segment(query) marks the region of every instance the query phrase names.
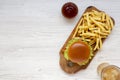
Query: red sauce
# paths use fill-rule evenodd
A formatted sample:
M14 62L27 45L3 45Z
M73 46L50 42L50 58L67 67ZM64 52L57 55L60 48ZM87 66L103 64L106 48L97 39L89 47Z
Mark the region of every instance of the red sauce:
M68 55L71 61L77 63L82 63L87 60L88 60L90 53L90 49L88 45L84 42L83 41L79 41L74 43L70 46L69 50Z
M76 16L78 12L78 8L77 7L74 3L70 2L66 3L65 3L62 8L62 13L65 17L70 18L72 18Z

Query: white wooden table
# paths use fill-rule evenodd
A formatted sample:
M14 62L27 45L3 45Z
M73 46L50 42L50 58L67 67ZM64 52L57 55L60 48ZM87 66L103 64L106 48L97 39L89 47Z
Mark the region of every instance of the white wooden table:
M73 19L69 20L63 17L61 13L61 9L62 5L68 1L70 1L68 0L0 0L0 80L100 80L100 78L97 74L96 70L98 65L103 62L108 62L115 65L120 66L120 2L119 0L69 0L71 1L75 3L79 8L79 12L77 16ZM95 6L100 9L104 11L114 18L116 24L112 32L104 43L103 47L102 48L97 54L92 61L88 68L77 73L72 75L67 74L61 70L61 69L59 65L59 51L62 46L79 19L85 9L91 5Z

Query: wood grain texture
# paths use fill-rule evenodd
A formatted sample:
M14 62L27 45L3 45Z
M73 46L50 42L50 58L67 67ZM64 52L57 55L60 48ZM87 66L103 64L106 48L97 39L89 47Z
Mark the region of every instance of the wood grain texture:
M120 49L120 26L120 18L119 20L120 14L120 4L119 6L120 2L119 0L113 1L115 0L98 0L88 0L90 1L82 0L84 1L76 0L70 0L73 2L77 4L79 8L79 12L77 16L73 19L69 20L63 17L61 13L61 8L64 3L68 1L69 0L58 0L60 1L54 0L0 0L0 80L53 80L100 80L98 75L97 74L96 70L98 65L103 62L108 62L115 65L120 66L120 53L119 55ZM73 75L69 75L63 72L60 67L59 64L59 51L60 49L78 21L86 7L90 6L91 5L95 6L101 10L105 11L107 13L115 19L116 24L112 32L104 43L102 48L95 57L92 61L87 69L79 72Z

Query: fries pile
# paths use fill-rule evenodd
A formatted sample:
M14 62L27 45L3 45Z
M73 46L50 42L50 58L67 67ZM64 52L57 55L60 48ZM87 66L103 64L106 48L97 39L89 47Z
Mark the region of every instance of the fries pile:
M90 12L88 12L84 13L81 19L78 24L74 34L73 37L80 37L81 39L86 41L86 43L87 41L89 45L94 46L93 49L94 51L100 49L102 46L103 40L101 39L105 39L110 33L114 25L113 21L110 16L104 13L105 12L100 12L93 10Z

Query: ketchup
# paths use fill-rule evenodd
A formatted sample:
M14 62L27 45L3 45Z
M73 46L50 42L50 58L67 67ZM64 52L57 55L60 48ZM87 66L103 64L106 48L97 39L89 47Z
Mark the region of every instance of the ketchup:
M72 18L76 16L78 12L78 7L76 6L77 5L71 2L68 2L64 4L62 8L62 13L65 17L70 18Z
M89 59L90 53L90 48L86 43L82 41L79 41L74 43L70 46L69 50L68 55L71 61L75 63L82 63L87 60Z

